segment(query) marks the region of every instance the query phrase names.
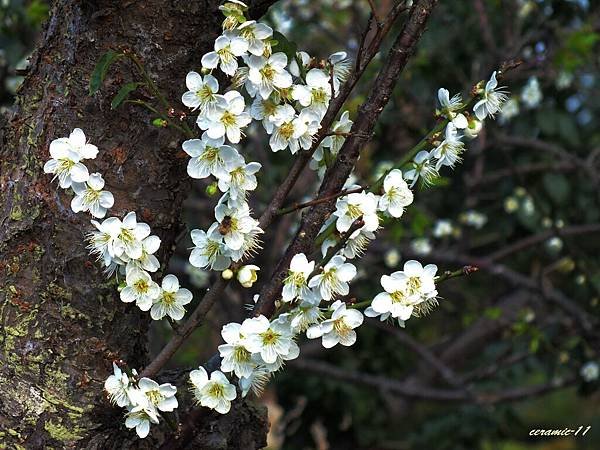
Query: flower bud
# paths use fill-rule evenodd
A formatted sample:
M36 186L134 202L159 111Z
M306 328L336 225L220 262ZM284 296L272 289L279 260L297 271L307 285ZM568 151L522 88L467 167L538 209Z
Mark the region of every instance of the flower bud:
M214 182L212 183L206 187L205 191L207 195L212 196L214 196L218 191L217 182Z
M247 265L240 268L237 273L237 279L242 286L246 288L250 288L256 282L257 278L257 272L261 269L254 265Z
M232 279L234 275L234 272L230 269L225 269L222 273L221 275L223 279L228 280Z
M483 125L482 121L480 121L474 118L475 117L470 117L468 120L468 126L464 129L464 133L467 138L472 139L476 138L481 130Z

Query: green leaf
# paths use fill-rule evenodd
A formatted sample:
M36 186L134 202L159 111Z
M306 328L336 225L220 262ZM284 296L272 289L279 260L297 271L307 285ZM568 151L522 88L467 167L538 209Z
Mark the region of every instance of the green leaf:
M119 107L122 102L128 97L130 93L136 90L139 86L144 85L144 83L134 82L130 82L122 86L116 95L113 99L111 103L111 109L115 109Z
M544 175L543 180L544 187L547 192L554 202L558 204L563 204L569 199L570 193L570 187L569 183L567 179L564 175L560 174L548 173Z
M94 69L90 78L89 87L89 95L92 95L98 91L101 86L110 67L113 63L123 56L123 53L118 53L112 50L109 50L101 57Z
M283 52L288 57L288 61L290 62L295 59L297 51L297 43L290 41L280 32L274 31L273 34L273 38L276 42L272 49L274 53L279 52Z

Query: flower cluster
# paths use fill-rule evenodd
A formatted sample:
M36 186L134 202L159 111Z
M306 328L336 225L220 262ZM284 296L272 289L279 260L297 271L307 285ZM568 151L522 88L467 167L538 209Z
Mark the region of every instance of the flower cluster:
M215 40L214 50L202 56L202 74L191 72L186 77L187 90L182 97L182 103L198 113L196 123L203 133L200 139L191 139L183 142L183 149L190 157L187 170L190 177L198 179L214 176L222 195L215 209L215 222L206 230L192 230L191 237L194 245L189 260L194 267L222 271L251 254L259 247L259 237L262 232L247 203L247 194L257 187L256 174L262 166L255 162L248 163L233 145L240 142L245 130L253 120L260 121L270 137L269 144L273 152L288 149L293 154L302 149L310 148L334 92L347 74L346 54L340 51L323 62L316 61L303 51L293 56L277 50L272 29L265 24L245 19L246 5L238 1L228 1L221 8L224 14L223 34ZM321 158L325 150L335 155L343 142L343 136L334 134L323 140L316 159ZM232 88L222 93L216 77L212 74L216 69L233 78ZM246 269L238 278L243 286L251 287L256 278L256 269ZM350 122L346 111L334 129L343 134L348 131Z
M149 224L138 222L136 212L129 212L123 218L109 217L101 221L91 220L94 230L88 233L89 251L103 264L108 275L124 275L125 280L119 287L121 300L126 303L134 303L143 311L149 311L152 319L159 320L167 316L173 320L181 320L185 314L185 305L192 301L192 293L187 289L181 288L175 275L165 275L160 285L152 279L151 274L159 270L160 264L155 255L160 246L160 237L151 234ZM50 145L50 159L44 166L44 172L53 174L58 178L60 187L66 189L70 187L74 194L71 204L73 212L88 212L95 218L102 219L114 204L114 197L109 191L103 190L105 183L100 173L90 173L82 161L96 158L98 151L97 147L87 142L83 131L76 127L68 138L54 139ZM159 424L160 412L171 412L177 407L176 388L169 383L160 385L148 378L138 379L137 373L126 374L114 363L114 373L105 381L105 389L111 401L119 406L127 409L125 426L134 429L141 438L148 436L151 423Z
M123 372L117 364L113 363L114 373L105 380L104 388L111 403L127 409L125 424L127 428L134 428L140 438L144 438L149 434L150 424L159 424L160 412L172 412L179 406L176 396L177 388L169 383L160 384L146 377L140 378L134 370L129 374Z
M495 71L485 86L481 83L474 88L475 101L471 115L459 94L453 96L444 88L438 91L439 108L436 112L444 128L437 128L426 140L433 148L412 153L409 161L397 166L391 165L369 189L350 183L336 200L335 209L322 228L321 261L312 261L302 252L292 257L275 313L271 318L261 315L223 326L221 334L224 342L218 349L221 360L219 369L209 373L202 366L190 373L189 379L196 402L225 415L238 395L234 381L244 397L250 390L258 393L273 373L300 354L296 339L303 333L310 339L320 338L324 348L353 345L357 339L356 329L364 322L364 316L397 320L401 326L412 316L422 316L437 304L436 266L408 260L402 270L381 277L382 291L371 301L355 303L346 300L358 271L351 260L359 257L385 221L399 219L414 199L413 189L419 179L425 184L432 183L443 167L455 167L466 147L461 139L476 137L485 118L495 116L507 99L506 91L498 86ZM220 271L222 279L237 279L240 285L250 289L257 280L260 267L240 264L259 249L262 230L251 211L247 196L258 187L259 162L248 162L236 147L253 121L259 122L269 137L269 145L273 153L288 149L291 155L312 148L317 137L320 142L309 165L321 178L343 145L354 124L346 110L324 135L317 136L331 99L335 97L350 68L346 53L338 51L322 62L303 52L287 54L266 24L246 19L247 6L238 0L230 0L220 7L225 16L222 34L214 41L214 50L201 57L202 71L188 73L182 103L196 113L199 138L187 139L181 146L190 159L186 171L193 179L214 178L214 188L222 193L214 209L214 222L205 230L191 230L190 264L196 268ZM171 274L159 281L152 279L161 266L155 255L162 243L146 223L139 222L134 211L121 218L105 217L115 200L105 189L102 174L90 173L82 161L95 158L99 149L86 142L84 133L77 128L68 138L57 139L50 145L51 158L44 167L45 172L54 174L62 188L72 188L74 195L71 205L74 212L89 211L95 229L89 235L89 250L101 261L109 275L125 276L119 288L121 301L135 304L157 321L165 317L181 320L193 295ZM112 403L127 409L125 425L144 438L163 413L177 408L176 387L124 372L116 365L104 385ZM221 89L216 70L231 78L229 88ZM473 226L483 226L485 220L473 213L465 221ZM440 227L439 235L449 232Z

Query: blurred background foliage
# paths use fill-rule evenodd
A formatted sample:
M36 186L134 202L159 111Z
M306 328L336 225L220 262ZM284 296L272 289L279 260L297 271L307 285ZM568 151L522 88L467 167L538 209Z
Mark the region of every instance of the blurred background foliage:
M511 92L511 102L495 122L489 121L477 139L469 142L463 163L452 172L444 171L435 186L418 189L415 202L398 222L387 221L359 264L360 278L352 287L351 297L368 300L380 291L379 276L401 269L404 260L416 257L424 263L437 263L441 271L474 264L480 272L446 282L440 288L440 306L426 317L409 319L404 329L370 321L361 328L356 346L323 351L319 342L301 342L301 365L291 365L276 376L260 400L268 406L271 419L270 447L286 449L482 449L487 450L600 449L599 330L586 330L580 316L597 318L600 307L600 121L600 2L583 0L441 0L425 34L355 171L356 180L367 184L417 142L435 124L436 90L443 86L468 98L471 87L506 61L519 60L521 64L501 81ZM268 12L267 20L309 54L320 58L342 49L354 55L370 10L367 0L282 0ZM4 110L9 108L49 7L44 1L2 0L0 8L0 102ZM176 357L173 365L196 366L214 353L222 323L243 320L246 308L261 285L249 290L234 287ZM243 151L262 164L260 187L252 198L254 210L260 211L292 162L287 152L271 153L262 132L250 129ZM195 182L182 218L189 229L208 227L216 198L206 194L208 182ZM265 251L259 262L262 277L267 275L293 233L297 215L287 215L265 237ZM190 243L183 237L168 269L195 287L198 299L211 276L186 264ZM422 393L432 386L466 394L464 401L407 397L380 380L398 381ZM347 106L353 117L371 89L373 80L385 54L385 48L366 73ZM313 171L307 171L290 197L289 203L313 198L319 183ZM531 437L529 430L574 428L592 426L584 437ZM151 330L151 347L154 352L168 339L169 328L158 322ZM318 360L346 376L310 369L310 362ZM373 0L379 13L385 15L393 0ZM365 375L378 375L378 382L365 382Z

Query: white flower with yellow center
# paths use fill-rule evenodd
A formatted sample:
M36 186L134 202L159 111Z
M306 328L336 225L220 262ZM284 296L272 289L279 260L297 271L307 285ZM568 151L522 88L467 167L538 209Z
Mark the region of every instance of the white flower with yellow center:
M327 110L331 96L331 78L322 70L314 68L308 71L306 75L306 85L294 85L292 92L292 98L297 101L303 106L308 108L313 111L321 118L324 116Z
M360 326L364 320L363 314L359 311L355 309L347 309L346 304L338 300L332 304L330 309L333 310L331 319L326 320L320 324L310 326L307 331L307 336L309 339L322 338L322 345L326 348L331 348L339 343L345 346L352 346L356 341L356 333L354 329Z
M150 272L155 272L160 268L160 264L154 253L159 249L161 241L159 237L155 235L152 235L145 238L141 241L142 245L142 256L137 259L129 259L127 262L125 257L123 262L126 262L126 269L128 270L134 267Z
M379 219L377 213L378 197L372 193L359 192L361 193L352 193L338 199L336 203L336 209L332 215L337 216L336 229L340 232L345 232L349 230L354 222L361 217L365 224L361 228L366 231L375 232L379 227Z
M415 260L409 260L404 264L403 271L394 272L394 279L406 283L404 290L408 301L414 303L425 300L434 298L438 295L435 285L435 275L437 271L437 266L433 264L429 264L423 267L421 263Z
M233 33L226 31L223 35L218 37L215 41L214 47L214 51L205 54L201 60L202 68L213 69L219 66L224 73L230 76L234 75L238 67L237 57L244 55L247 51L249 47L248 41L241 37Z
M195 71L190 71L186 77L186 86L189 90L182 95L182 103L186 106L195 110L200 109L201 114L215 107L217 103L217 96L219 88L218 80L210 74L208 74L203 77Z
M184 141L182 145L183 150L191 157L187 166L187 172L190 177L196 179L201 179L212 175L218 178L227 177L231 166L241 157L235 148L224 144L224 135L217 139L211 139L205 132L201 139L192 139Z
M409 319L413 313L414 305L421 301L421 297L409 296L408 293L407 278L401 275L400 272L396 272L391 275L383 275L381 278L381 284L385 291L376 295L372 302L371 307L378 315L382 315L387 314L404 321Z
M221 334L226 344L219 345L218 349L221 357L221 370L226 373L233 372L239 378L246 377L250 377L257 364L251 353L246 348L243 343L243 337L240 332L241 330L241 325L237 323L228 323L222 327Z
M130 212L124 217L122 222L118 220L109 222L110 227L116 228L116 230L111 229L111 233L116 231L116 237L111 241L109 249L112 256L135 259L141 258L143 254L143 247L142 242L150 233L150 227L144 223L137 223L136 212ZM112 218L109 218L105 223Z
M459 129L465 129L468 125L466 117L461 113L456 112L464 107L460 94L457 94L450 98L449 91L443 87L438 90L438 98L440 105L440 109L436 112L445 117Z
M256 174L262 166L257 162L246 163L243 157L239 156L228 163L227 168L228 172L219 177L218 182L219 189L223 192L227 192L232 203L240 204L246 201L247 191L253 191L258 185L255 173Z
M350 132L353 122L349 117L349 111L344 111L339 120L332 125L331 135L325 137L322 142L322 147L329 148L332 155L336 156L347 138L346 134ZM313 158L317 159L316 154ZM321 156L322 154L322 148L321 150Z
M279 105L279 99L273 95L267 99L264 99L259 96L255 98L250 108L250 115L255 120L261 120L265 130L268 134L272 134L275 125L271 119L276 112Z
M506 89L503 87L498 87L498 83L496 77L497 72L495 70L490 79L486 84L485 88L480 92L481 99L474 105L473 110L477 119L481 121L488 117L493 117L501 108L503 104L508 98Z
M266 46L264 42L274 34L272 28L262 23L251 20L247 20L239 26L237 30L242 38L248 42L248 53L253 55L260 56L264 54Z
M265 364L273 364L277 362L278 358L286 358L289 353L295 353L297 346L294 341L290 326L287 321L280 321L276 320L271 322L263 315L243 321L240 331L244 338L244 345L249 352L259 354Z
M133 268L126 273L126 286L121 290L120 295L121 300L126 303L136 302L136 305L143 311L148 311L152 306L153 301L157 298L160 293L160 287L153 281L148 273L137 268Z
M293 155L300 149L300 138L305 134L308 129L308 124L306 118L297 115L295 110L290 104L285 104L277 107L275 114L270 118L274 125L269 142L272 151L276 152L285 149L288 145Z
M216 223L211 226L207 232L196 229L191 231L190 235L194 246L189 257L189 261L192 266L203 269L208 267L212 270L223 270L229 267L231 263L231 258L226 255L226 249L223 242L223 238L218 229L220 224Z
M100 173L92 173L85 183L73 182L71 186L75 194L71 202L71 207L74 212L78 212L89 211L92 216L96 218L104 218L108 209L114 205L114 197L112 193L103 189L105 183Z
M292 258L287 276L284 281L282 293L282 298L284 302L290 302L298 298L309 294L310 290L308 286L308 277L314 271L315 261L309 261L304 253L298 253Z
M385 211L392 217L397 218L401 217L404 211L404 208L412 203L414 198L413 194L408 185L404 180L401 170L397 169L393 169L388 173L384 179L383 188L384 192L379 200L378 209L381 211Z
M228 413L231 407L231 403L237 396L235 386L231 384L225 375L219 370L212 372L209 379L208 373L202 366L198 369L190 372L190 381L193 387L193 394L196 400L201 405L213 409L222 414Z
M153 320L159 320L168 315L174 320L181 320L185 314L185 310L184 306L190 303L193 297L192 293L188 289L180 287L178 278L174 275L169 274L163 278L159 295L154 299L150 314Z
M55 174L54 178L58 178L60 187L65 189L70 187L73 182L83 183L89 179L89 173L87 167L81 161L87 159L95 159L97 155L98 151L96 146L86 143L86 139L85 135L81 129L77 128L71 132L70 137L56 139L51 142L49 151L51 159L46 162L43 169L45 173Z
M248 78L249 86L249 94L252 95L258 93L262 99L268 99L271 94L274 90L285 89L292 86L292 78L285 68L287 65L287 57L284 53L278 52L267 58L260 56L250 55L247 59L247 64L249 68Z
M419 178L421 178L423 183L427 185L432 183L439 175L434 165L431 153L423 150L418 153L417 154L412 162L413 168L405 172L404 177L408 180L412 181L410 188L415 185Z
M159 384L153 380L145 377L144 377L139 380L138 385L139 391L143 393L149 403L157 409L164 412L170 412L178 407L178 402L175 396L177 389L176 387L169 383Z
M227 204L221 203L215 209L215 217L218 222L218 231L223 237L225 246L233 251L241 249L244 244L244 235L250 232L257 225L257 221L250 216L250 211L248 205L244 203L235 208L230 208Z
M331 300L334 296L339 295L343 296L349 294L349 286L348 282L356 276L356 267L350 263L346 263L344 256L336 255L324 267L322 273L312 277L309 282L309 287L314 287L318 288L322 298L327 301Z
M431 153L437 160L435 168L438 172L442 166L447 166L453 168L455 164L461 160L460 156L464 151L464 144L460 139L463 135L459 135L456 126L451 122L447 124L445 131L445 138Z
M113 362L113 374L107 378L104 384L104 388L108 395L110 402L120 407L125 407L131 404L131 400L128 393L130 388L130 381L128 375L125 373Z
M147 403L133 407L126 416L125 426L130 429L134 428L138 436L143 439L148 436L150 429L150 423L157 424L159 423L159 417L155 408L148 401Z
M224 136L232 143L239 143L241 136L241 129L247 126L252 120L249 114L245 110L245 100L238 91L232 90L218 97L218 102L216 107L210 111L200 115L197 120L197 124L202 130L206 130L207 136L212 139L218 139Z

